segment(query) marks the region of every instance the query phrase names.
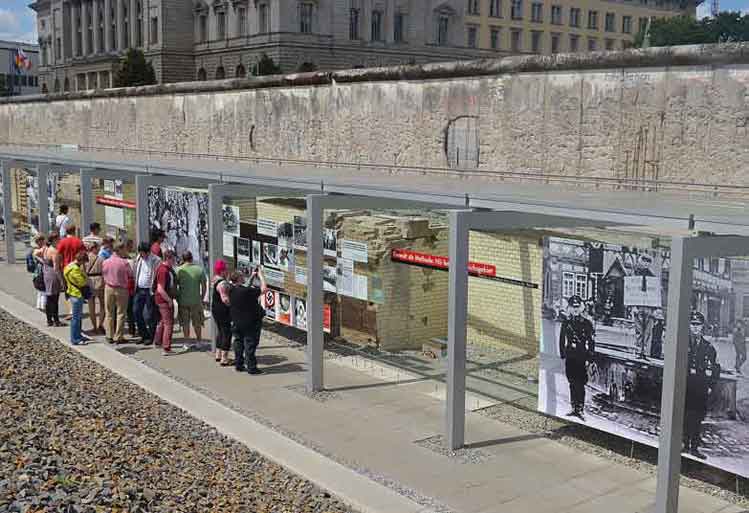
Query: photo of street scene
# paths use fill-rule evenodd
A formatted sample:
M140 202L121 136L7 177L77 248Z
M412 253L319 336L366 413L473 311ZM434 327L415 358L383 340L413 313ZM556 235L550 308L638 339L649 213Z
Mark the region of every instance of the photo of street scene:
M544 238L544 279L539 387L539 411L656 447L660 430L660 405L666 336L668 279L670 264L669 248L654 241L652 245L638 248L605 243L553 237ZM746 323L749 319L749 260L707 258L694 261L690 324L689 362L683 451L685 456L746 477L749 473L749 383L746 377Z

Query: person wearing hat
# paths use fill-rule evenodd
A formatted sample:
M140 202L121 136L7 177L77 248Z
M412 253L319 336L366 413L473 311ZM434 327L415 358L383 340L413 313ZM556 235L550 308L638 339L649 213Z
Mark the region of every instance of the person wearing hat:
M587 363L591 361L595 350L594 329L592 322L583 315L584 304L580 296L574 295L568 299L569 313L568 318L562 322L559 339L560 356L565 362L565 371L570 387L570 395L571 411L566 415L577 417L584 421L585 387L588 380Z
M653 358L662 359L663 349L663 339L665 328L665 322L662 309L656 308L652 315L653 323L652 321L651 332L650 357Z
M699 312L693 311L690 318L690 334L688 358L688 370L684 422L684 452L688 453L696 458L704 460L706 456L699 451L701 440L702 423L707 413L707 407L710 391L717 381L720 375L720 366L717 362L717 352L711 343L702 336L705 322L704 316Z

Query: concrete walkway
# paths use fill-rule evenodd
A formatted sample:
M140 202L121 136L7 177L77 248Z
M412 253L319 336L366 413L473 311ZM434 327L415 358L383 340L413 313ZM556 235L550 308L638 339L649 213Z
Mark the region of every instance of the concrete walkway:
M430 443L416 443L442 434L445 412L435 383L427 381L383 381L376 373L357 370L349 361L345 366L328 359L325 366L326 392L310 399L304 393L304 353L276 335L265 335L258 354L260 365L269 372L255 377L217 366L207 351L195 351L164 359L157 350L131 345L115 349L101 344L82 348L82 352L152 390L213 425L224 423L224 431L335 493L362 510L398 513L419 510L413 502L391 492L393 488L435 510L441 505L457 513L646 513L652 510L656 482L651 476L473 413L467 416L467 441L470 449L457 457L450 457L430 448ZM0 268L0 305L26 321L41 327L44 316L28 306L35 298L28 273L20 266ZM707 495L683 488L679 510L684 513L740 513L742 509ZM297 441L292 452L277 453L280 436L263 426L274 425L289 438ZM136 363L132 356L204 393L196 393ZM233 405L244 417L205 396ZM68 333L63 329L52 331L64 339ZM357 473L347 470L330 460L340 462ZM387 489L374 482L389 484Z

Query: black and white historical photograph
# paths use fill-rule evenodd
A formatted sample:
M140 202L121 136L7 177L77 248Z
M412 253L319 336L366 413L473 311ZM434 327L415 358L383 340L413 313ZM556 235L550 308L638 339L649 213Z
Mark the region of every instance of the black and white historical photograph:
M285 271L289 271L293 266L293 249L290 247L286 247L278 246L278 268Z
M335 229L323 229L323 252L325 256L329 256L333 257L337 256L337 235Z
M305 330L307 329L307 314L306 299L301 297L294 297L294 316L293 321L295 326L300 329Z
M279 248L276 244L264 243L262 245L263 254L262 261L262 265L273 268L278 269L279 267Z
M160 229L165 232L165 240L162 247L173 249L179 256L190 250L194 257L200 256L200 261L206 270L208 265L208 195L204 192L178 188L148 187L148 217L151 230Z
M277 228L277 241L279 248L293 249L294 239L294 230L292 222L285 222L283 223L278 223Z
M306 250L307 246L307 218L304 216L294 216L294 224L293 228L294 236L294 249L299 250Z
M261 250L261 242L257 240L251 240L251 261L256 265L262 265Z
M668 283L670 263L670 248L656 239L637 247L547 236L544 240L542 324L540 346L539 411L656 447L660 430L660 408L666 345ZM682 342L689 345L689 368L684 426L683 455L743 476L749 475L749 388L747 377L746 323L749 319L749 285L749 259L703 258L694 261L689 338Z
M237 262L249 263L251 260L251 243L250 239L240 237L236 239L237 243Z
M337 266L325 265L323 267L323 285L324 291L337 292L337 281L338 273Z
M226 234L230 234L234 236L240 236L240 220L239 207L231 205L223 205L222 211L223 227L223 232Z

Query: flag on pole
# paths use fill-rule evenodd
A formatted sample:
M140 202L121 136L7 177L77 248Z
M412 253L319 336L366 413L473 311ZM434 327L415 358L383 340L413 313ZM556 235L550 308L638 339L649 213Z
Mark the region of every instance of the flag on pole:
M30 70L32 66L31 59L27 56L23 50L19 48L16 51L15 62L14 60L17 73Z

